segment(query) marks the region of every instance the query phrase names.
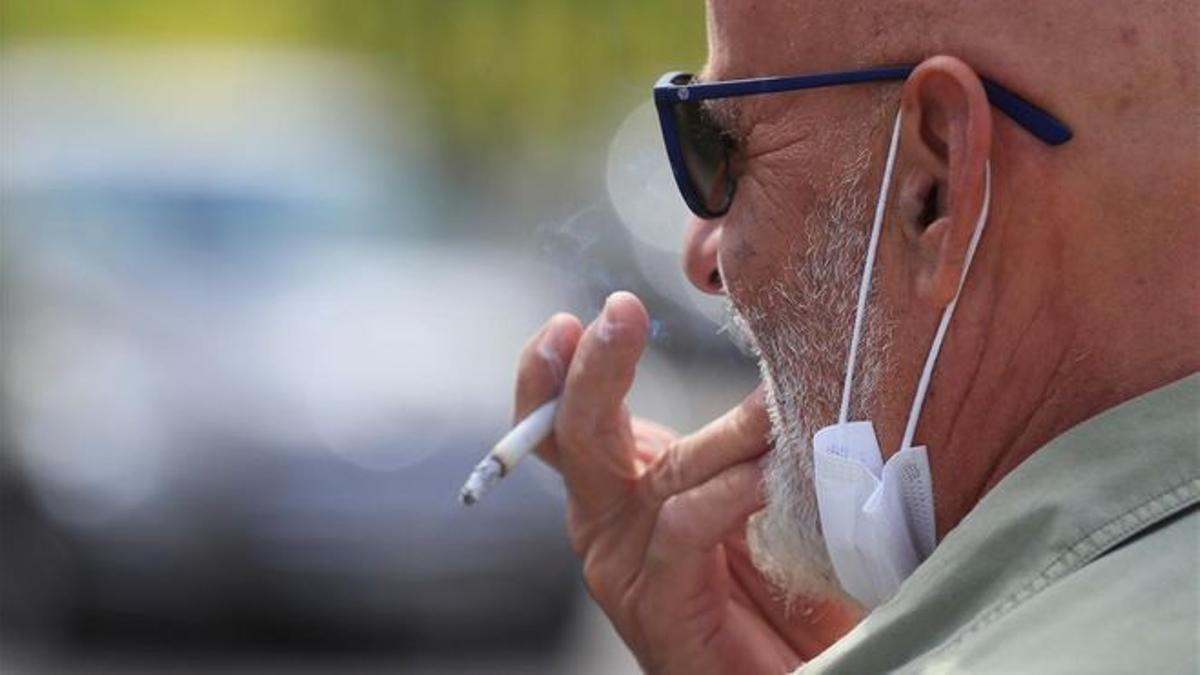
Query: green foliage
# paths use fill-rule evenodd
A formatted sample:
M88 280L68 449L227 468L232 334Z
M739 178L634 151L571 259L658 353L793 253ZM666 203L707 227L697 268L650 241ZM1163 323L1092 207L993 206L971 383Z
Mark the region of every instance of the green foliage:
M204 0L0 0L0 39L6 44L25 39L108 39L175 42L228 41L349 50L377 57L387 76L405 93L405 100L424 102L425 112L441 142L460 149L552 152L559 144L573 145L589 128L648 96L654 77L670 67L696 67L704 56L704 14L701 0Z

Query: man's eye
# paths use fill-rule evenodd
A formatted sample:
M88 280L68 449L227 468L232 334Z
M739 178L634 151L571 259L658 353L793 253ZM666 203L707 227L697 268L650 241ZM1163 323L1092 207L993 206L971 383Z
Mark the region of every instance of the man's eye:
M726 145L731 153L735 152L742 144L736 131L722 127L720 130L722 140Z
M731 109L727 106L722 105L712 101L706 101L703 110L705 119L712 135L732 149L741 145L741 140L737 128L736 120Z

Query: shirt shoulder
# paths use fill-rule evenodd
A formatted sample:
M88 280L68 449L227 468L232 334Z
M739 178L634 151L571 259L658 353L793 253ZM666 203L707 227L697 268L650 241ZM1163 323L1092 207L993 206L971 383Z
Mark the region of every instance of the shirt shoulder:
M1193 506L1028 598L988 624L937 649L903 671L926 673L957 672L984 673L1189 673L1200 672L1200 519L1200 510Z

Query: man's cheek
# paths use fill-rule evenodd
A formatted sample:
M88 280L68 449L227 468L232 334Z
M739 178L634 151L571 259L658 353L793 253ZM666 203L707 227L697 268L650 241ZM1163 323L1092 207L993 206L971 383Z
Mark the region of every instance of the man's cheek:
M727 228L722 240L718 260L719 268L725 291L737 307L748 307L748 301L754 294L754 289L762 284L763 268L757 248L742 232L733 232L732 228Z
M789 251L796 245L796 232L791 239L781 235L777 223L781 215L762 208L754 208L747 205L738 216L730 215L722 225L722 236L718 260L725 291L739 304L752 305L751 300L773 284L778 283L784 275Z

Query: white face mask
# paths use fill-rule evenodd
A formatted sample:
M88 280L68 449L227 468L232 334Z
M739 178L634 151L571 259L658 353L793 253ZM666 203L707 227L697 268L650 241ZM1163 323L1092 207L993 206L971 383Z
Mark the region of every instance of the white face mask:
M985 166L985 193L955 296L944 311L921 374L900 449L884 463L871 421L847 422L849 401L874 261L898 145L901 115L897 113L864 266L846 371L838 423L822 428L813 438L814 482L823 535L835 571L844 590L865 606L872 609L893 597L900 585L936 545L932 486L925 446L912 447L913 436L940 347L957 304L958 297L986 223L990 201L990 163Z

